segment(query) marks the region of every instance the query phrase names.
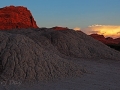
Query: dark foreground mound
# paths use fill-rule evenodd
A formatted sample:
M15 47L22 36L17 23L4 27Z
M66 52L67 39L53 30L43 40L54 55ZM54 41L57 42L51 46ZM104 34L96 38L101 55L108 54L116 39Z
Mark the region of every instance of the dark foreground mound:
M81 67L75 65L74 62L67 60L58 56L56 52L54 53L50 51L49 51L43 47L42 42L37 42L30 38L25 35L17 34L12 34L5 32L0 31L0 60L1 66L0 79L5 80L10 80L31 81L35 81L48 80L56 78L62 78L70 76L78 76L82 74L82 68L79 68ZM26 33L29 33L29 31L26 31ZM32 38L32 35L31 36Z
M0 31L0 57L1 71L0 78L3 80L10 80L10 79L26 81L36 80L38 81L43 80L47 80L55 78L62 78L70 76L78 76L85 72L81 67L74 64L74 61L69 60L70 57L81 58L79 57L88 58L105 58L110 59L119 60L120 56L120 53L108 47L100 42L81 32L77 32L73 30L64 30L58 31L50 29L44 28L40 28L42 29L23 29L7 31Z
M82 57L87 58L101 58L112 59L116 59L120 58L120 53L112 49L100 42L88 36L82 32L80 31L77 32L73 30L68 29L68 30L57 31L51 30L48 32L46 32L42 33L42 36L46 37L54 47L56 47L59 52L67 56L78 58Z

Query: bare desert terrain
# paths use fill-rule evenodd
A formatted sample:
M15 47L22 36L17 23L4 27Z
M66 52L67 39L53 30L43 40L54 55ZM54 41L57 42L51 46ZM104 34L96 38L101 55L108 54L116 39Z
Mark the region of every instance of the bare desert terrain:
M73 60L78 64L85 68L87 71L88 72L84 74L80 77L75 77L58 80L55 80L46 82L42 82L31 84L24 84L24 82L12 83L8 85L5 85L1 84L1 88L0 90L120 90L120 69L119 64L120 66L120 61L107 60L101 59L83 59L84 58L79 59L75 59L71 58L71 60Z

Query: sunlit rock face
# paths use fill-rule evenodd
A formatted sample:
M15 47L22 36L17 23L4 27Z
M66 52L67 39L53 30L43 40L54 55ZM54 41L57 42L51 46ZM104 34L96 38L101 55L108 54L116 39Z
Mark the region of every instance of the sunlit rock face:
M97 40L98 40L105 44L110 45L118 45L120 42L120 38L113 39L112 37L106 37L105 39L104 35L95 34L91 34L90 36Z
M37 28L38 27L35 20L34 19L31 13L26 7L20 6L9 6L1 8L0 9L0 30L12 29L19 28Z
M110 47L116 50L120 51L120 38L113 39L112 37L107 37L106 39L103 35L95 34L91 34L90 36L99 41L100 41Z
M68 28L66 27L54 26L56 27L52 27L51 29L56 30L68 30Z

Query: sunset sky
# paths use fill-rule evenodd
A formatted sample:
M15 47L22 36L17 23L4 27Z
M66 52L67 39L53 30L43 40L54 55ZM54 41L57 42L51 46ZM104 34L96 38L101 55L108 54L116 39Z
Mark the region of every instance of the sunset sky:
M104 35L108 36L108 34L115 37L115 34L119 36L120 34L117 32L120 32L120 0L4 0L0 2L0 7L8 6L11 5L20 6L24 6L28 8L32 13L39 27L46 27L61 26L71 28L77 28L78 30L80 27L82 31L87 33L89 34L92 32L96 33L97 32L100 34L106 34Z

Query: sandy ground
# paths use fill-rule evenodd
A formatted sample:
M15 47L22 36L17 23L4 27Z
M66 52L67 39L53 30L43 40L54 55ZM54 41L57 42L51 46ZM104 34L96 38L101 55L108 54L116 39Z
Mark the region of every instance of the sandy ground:
M80 65L84 67L88 70L89 73L83 75L83 76L75 78L71 78L62 80L57 80L44 83L42 82L38 84L30 85L23 84L22 82L10 83L9 85L5 85L5 84L6 83L2 82L1 81L0 90L120 90L120 61L102 60L103 59L99 60L95 59L96 60L85 59L87 60L83 59L74 59L75 62Z

